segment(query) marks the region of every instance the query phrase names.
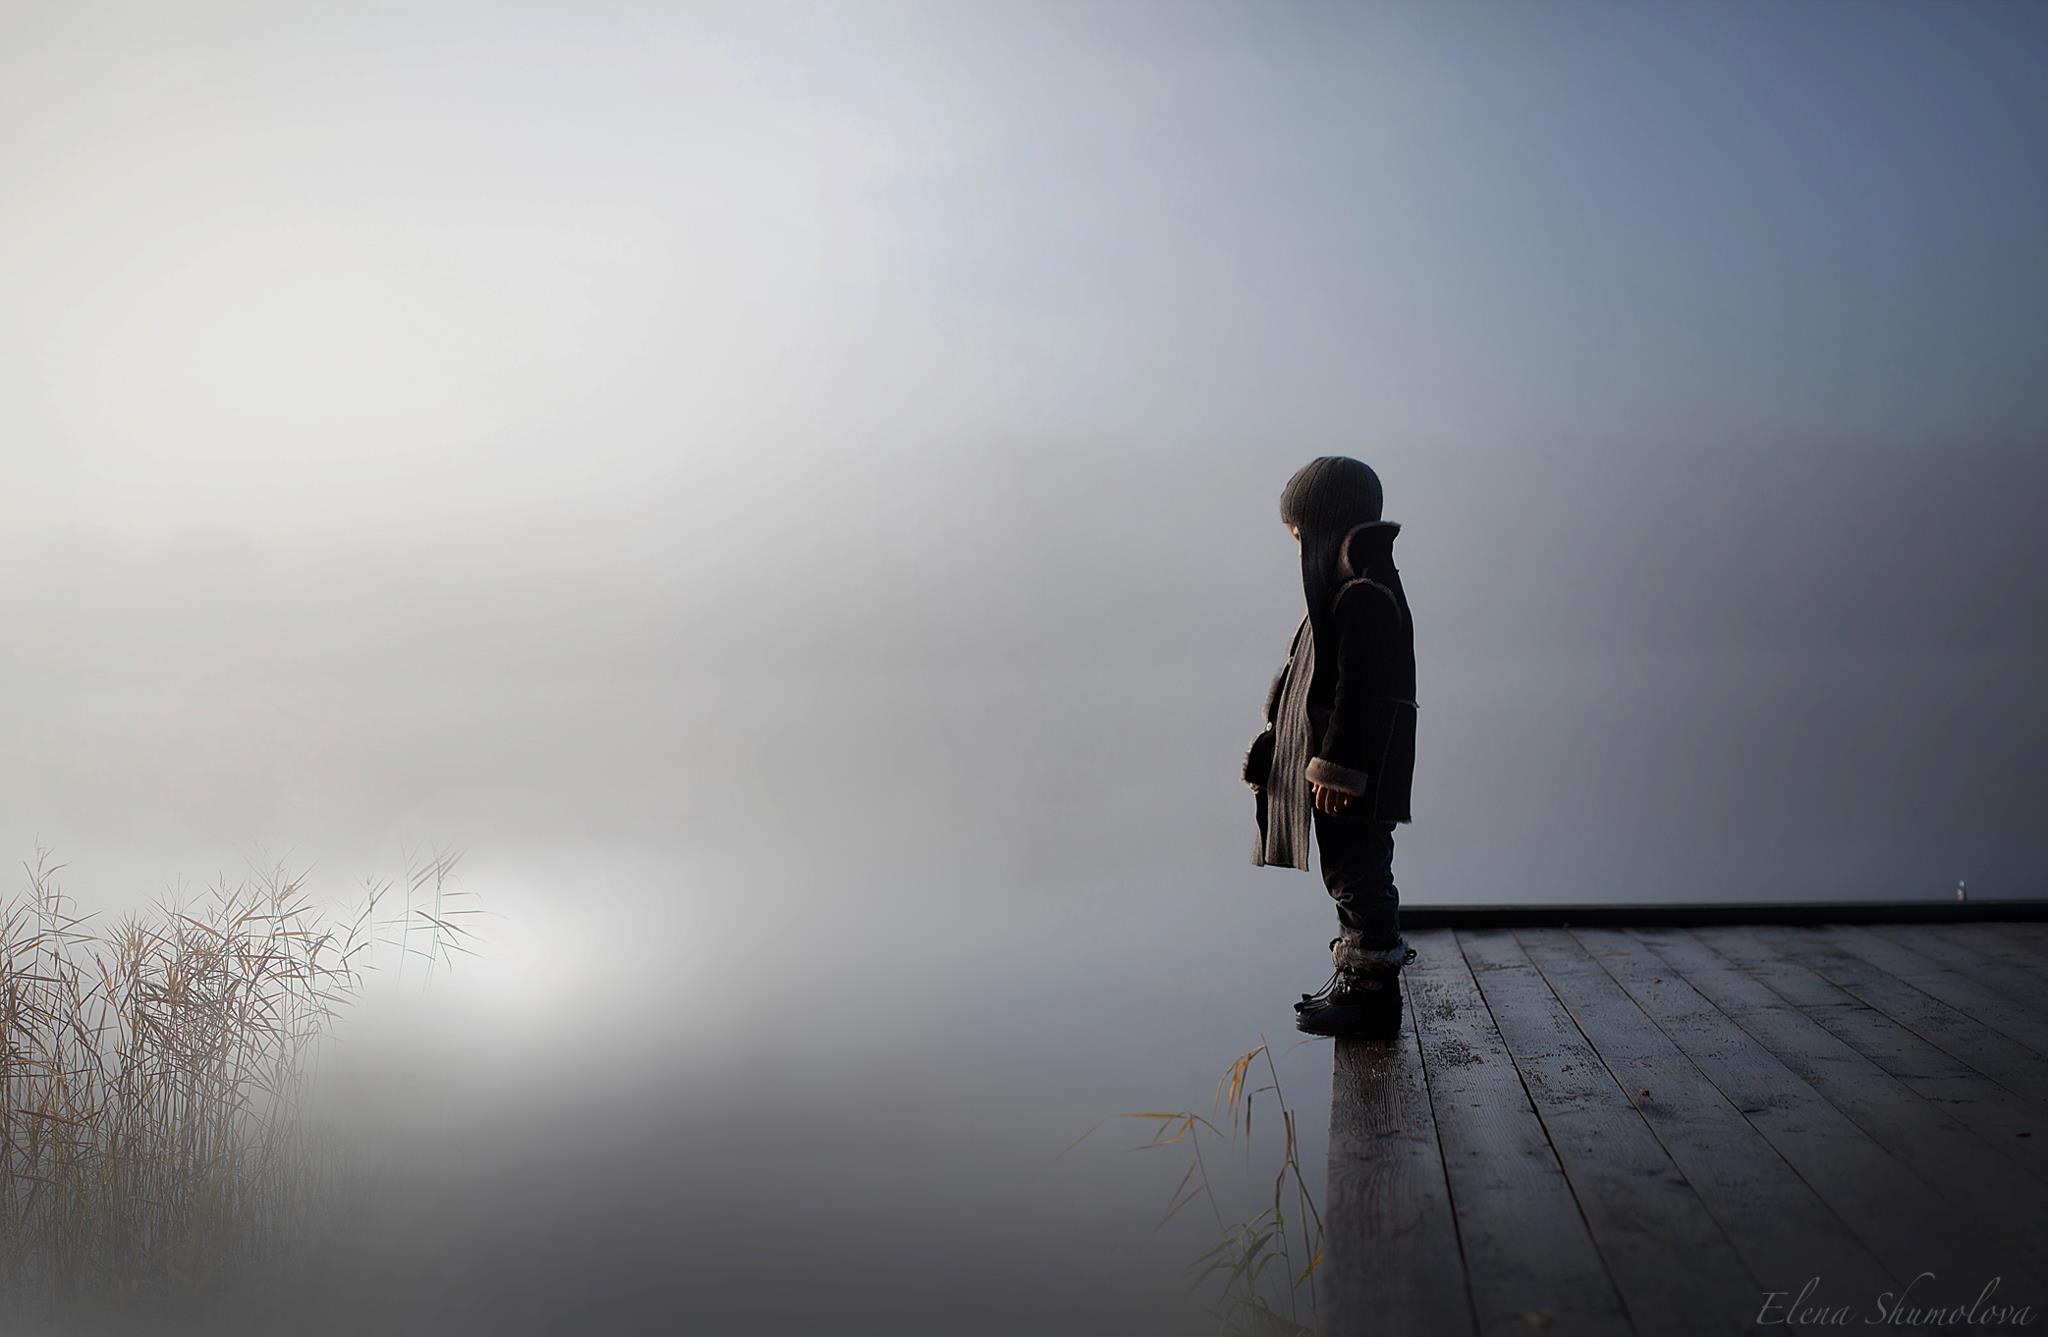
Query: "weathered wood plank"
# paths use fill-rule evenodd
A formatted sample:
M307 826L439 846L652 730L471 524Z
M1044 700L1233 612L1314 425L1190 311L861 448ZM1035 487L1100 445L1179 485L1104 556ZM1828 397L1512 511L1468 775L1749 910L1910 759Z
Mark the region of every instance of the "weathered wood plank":
M1928 936L1952 942L1968 948L1987 958L2032 974L2048 973L2048 943L2014 935L2011 925L2000 922L1927 925L1920 927Z
M1840 925L1827 928L1832 939L1847 951L2028 1047L2038 1055L2048 1056L2048 1020L2013 1001L1972 975L1946 967L1929 956L1923 947L1912 947L1889 940L1865 926Z
M2010 1283L2032 1274L2017 1262L2010 1240L1989 1236L1730 1019L1641 943L1612 930L1586 936L1598 952L1597 962L1771 1144L1903 1286L1924 1269L1934 1274L1923 1289L1953 1303L1967 1302L1991 1277L2002 1276ZM1584 967L1563 948L1539 954L1533 947L1530 954L1555 983L1584 976ZM1823 1291L1834 1303L1861 1302L1872 1293L1860 1283L1846 1293Z
M1629 946L1646 956L1648 950L1610 930L1526 930L1518 934L1526 952L1599 1052L1601 1058L1766 1290L1795 1294L1810 1277L1822 1277L1830 1295L1877 1295L1902 1280L1886 1269L1848 1223L1795 1170L1772 1142L1700 1068L1603 962ZM1659 962L1643 972L1676 975Z
M1805 964L1818 976L1888 1016L2030 1102L2048 1102L2048 1061L2022 1044L1857 955L1842 950L1828 929L1763 926L1744 932L1782 955Z
M1542 1328L1591 1336L1634 1333L1553 1148L1468 966L1448 929L1408 933L1419 955L1405 973L1480 1331L1489 1334L1519 1334Z
M1765 1293L1721 1228L1607 1069L1587 1039L1507 928L1457 932L1458 943L1555 1151L1631 1320L1642 1334L1748 1333Z
M1896 1021L1815 974L1806 964L1784 956L1743 930L1715 928L1688 931L1696 940L1744 971L1927 1100L1943 1105L2040 1182L2048 1181L2048 1110L2028 1101Z
M1999 921L1999 926L2004 932L2003 937L2015 947L2028 947L2048 955L2048 923L2036 923L2023 920Z
M1331 1333L1399 1332L1428 1337L1467 1337L1477 1330L1413 1017L1395 1041L1338 1040L1334 1045L1324 1262L1315 1273L1320 1325Z
M1628 934L1805 1082L1993 1239L2011 1242L2024 1251L2031 1240L2048 1246L2048 1202L2041 1197L2040 1185L2005 1156L2005 1138L1996 1147L1940 1105L1930 1102L1825 1028L1682 930L1635 930ZM2031 1275L2048 1276L2048 1254L2034 1252L2020 1261Z
M2031 951L2015 960L2006 946L1994 942L1991 935L1980 933L1974 941L1933 932L1931 926L1873 925L1869 931L1876 937L1926 958L1939 967L1995 991L2007 1005L2024 1011L2037 1026L2048 1027L2048 961Z

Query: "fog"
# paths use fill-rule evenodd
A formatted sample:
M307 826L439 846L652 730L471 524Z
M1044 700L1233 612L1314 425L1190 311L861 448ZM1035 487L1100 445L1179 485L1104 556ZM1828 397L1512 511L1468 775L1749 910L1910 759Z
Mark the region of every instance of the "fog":
M8 521L0 530L0 832L16 858L53 846L82 905L117 909L280 852L338 897L416 842L455 844L493 917L484 956L434 984L433 1021L389 1025L338 1110L407 1168L370 1237L394 1254L335 1269L337 1291L500 1332L691 1312L710 1330L1177 1330L1182 1236L1148 1234L1179 1169L1121 1155L1115 1126L1059 1155L1105 1113L1205 1103L1216 1073L1321 980L1330 906L1314 874L1251 868L1252 804L1236 768L1302 605L1279 489L1312 456L1350 453L1380 471L1418 630L1420 759L1396 865L1406 903L2041 895L2048 464L2048 88L2037 76L2048 14L1999 5L1368 7L721 5L12 5L0 17L0 445ZM1285 1050L1292 1096L1319 1124L1328 1051Z

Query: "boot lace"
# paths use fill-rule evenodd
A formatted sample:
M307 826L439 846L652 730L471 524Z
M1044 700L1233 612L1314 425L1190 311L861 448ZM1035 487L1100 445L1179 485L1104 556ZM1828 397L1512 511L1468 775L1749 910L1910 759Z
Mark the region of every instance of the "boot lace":
M1343 971L1339 970L1334 972L1328 981L1312 994L1306 993L1302 995L1303 1002L1311 1002L1317 999L1331 996L1343 975Z

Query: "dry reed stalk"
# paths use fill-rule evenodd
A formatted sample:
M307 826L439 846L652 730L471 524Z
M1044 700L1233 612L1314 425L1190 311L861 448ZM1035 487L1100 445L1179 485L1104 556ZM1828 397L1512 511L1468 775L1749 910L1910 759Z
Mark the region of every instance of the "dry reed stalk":
M1301 1168L1295 1113L1286 1102L1271 1049L1263 1036L1257 1046L1234 1059L1217 1083L1209 1116L1190 1110L1127 1112L1117 1116L1155 1122L1153 1136L1138 1149L1186 1146L1190 1160L1158 1225L1163 1226L1194 1201L1205 1201L1221 1239L1193 1262L1193 1291L1213 1282L1218 1288L1212 1307L1222 1333L1270 1337L1313 1337L1315 1317L1313 1274L1322 1261L1323 1222ZM1255 1108L1261 1096L1269 1097L1281 1120L1282 1140L1270 1205L1242 1221L1228 1222L1210 1174L1202 1137L1243 1146L1249 1157ZM1263 1059L1267 1081L1254 1086L1254 1070ZM1225 1108L1230 1112L1227 1129L1217 1124Z
M448 903L474 894L446 888L460 853L408 854L405 888L396 914L379 917L391 884L368 882L351 915L338 916L309 900L301 875L270 867L233 886L217 882L194 907L160 901L102 928L60 890L48 850L39 848L25 888L0 904L0 1298L14 1314L110 1306L217 1289L245 1269L275 1263L303 1243L322 1194L344 1167L308 1127L305 1102L323 1039L363 987L380 945L442 961L469 949L471 906ZM424 951L411 943L415 918L430 943ZM431 908L413 904L432 885Z

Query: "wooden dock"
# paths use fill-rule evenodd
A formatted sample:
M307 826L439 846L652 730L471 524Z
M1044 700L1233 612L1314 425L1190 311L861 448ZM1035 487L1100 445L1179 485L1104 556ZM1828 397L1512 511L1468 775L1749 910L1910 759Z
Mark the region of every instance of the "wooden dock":
M1325 1259L1316 1276L1323 1337L1554 1332L1564 1337L1863 1330L2048 1333L2048 926L2032 902L2008 921L1955 913L1887 923L1884 915L1817 910L1818 922L1734 923L1727 917L1603 912L1564 918L1504 910L1404 914L1404 931L1419 956L1404 975L1408 1028L1399 1042L1339 1041L1335 1048Z

